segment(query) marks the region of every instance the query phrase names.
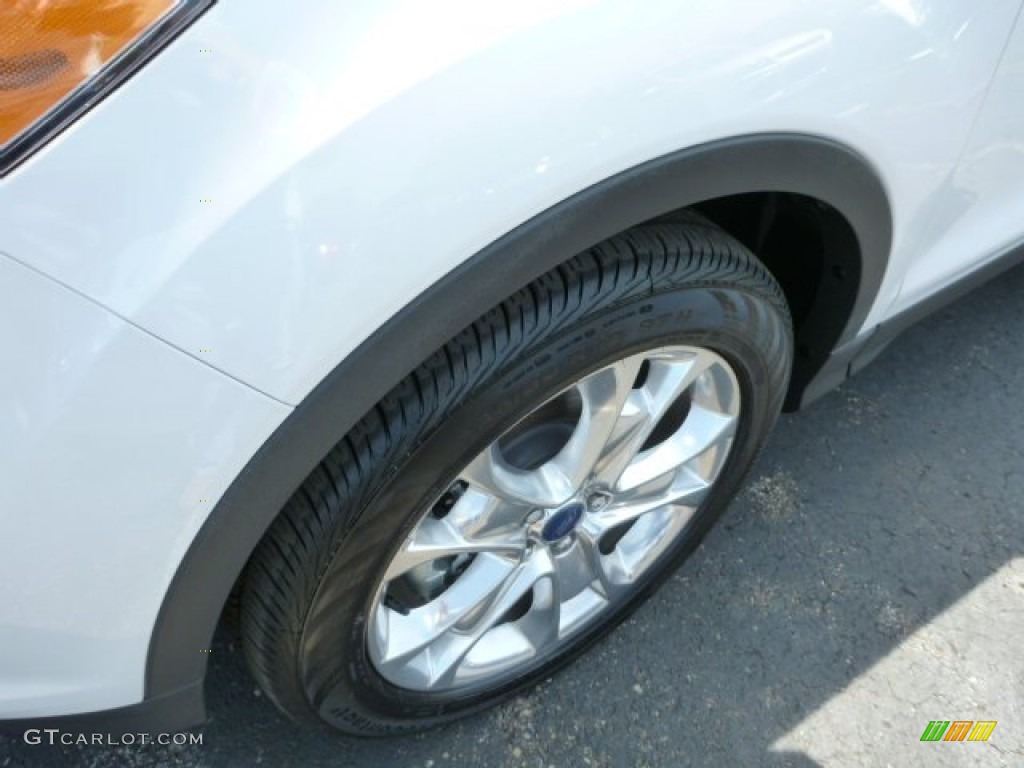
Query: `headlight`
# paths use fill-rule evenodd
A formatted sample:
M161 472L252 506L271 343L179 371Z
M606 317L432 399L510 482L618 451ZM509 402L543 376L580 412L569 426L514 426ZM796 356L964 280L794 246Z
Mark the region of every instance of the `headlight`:
M0 0L0 174L4 173L80 116L130 75L212 2L212 0Z

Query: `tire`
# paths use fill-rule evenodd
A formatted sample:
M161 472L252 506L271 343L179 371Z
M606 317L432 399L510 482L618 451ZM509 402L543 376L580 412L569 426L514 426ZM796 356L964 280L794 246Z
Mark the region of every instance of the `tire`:
M674 220L645 225L615 237L570 260L523 289L458 335L401 382L326 456L288 502L250 559L242 592L242 643L254 677L278 707L296 720L329 725L351 734L381 735L431 727L490 706L551 675L620 623L691 553L739 487L781 410L792 360L792 332L785 297L767 269L742 245L694 213ZM532 494L538 465L577 467L565 457L586 416L587 440L599 444L598 410L582 394L614 375L638 373L630 391L655 386L642 379L656 369L665 382L699 359L709 367L699 380L702 396L735 402L714 415L735 419L700 460L714 469L700 492L646 514L668 522L620 524L610 535L596 523L600 507L630 509L611 492L573 489L573 501L530 512L521 526L505 529L526 547L518 561L509 553L447 556L394 576L424 531L438 526L439 506L466 504L467 489L486 497L490 487L458 479L488 456L529 480ZM476 647L445 672L442 649L406 658L391 646L405 641L404 624L441 601L449 611L449 590L481 590L483 567L521 568L543 556L550 567L526 592L503 586L480 606L518 599L498 620L481 607L460 622L493 621L500 631L480 635ZM679 440L699 405L695 383L668 406L647 412L640 458ZM574 595L594 615L563 636L566 551L600 575ZM643 567L622 567L614 584L606 557L627 562L624 545L606 542L617 535L621 543L636 537ZM495 482L493 509L512 516L527 494L505 498L510 481ZM536 455L519 466L510 457L517 439ZM456 626L445 635L446 649L476 632ZM477 645L492 654L470 664ZM624 420L610 428L625 433ZM738 393L721 395L718 386Z

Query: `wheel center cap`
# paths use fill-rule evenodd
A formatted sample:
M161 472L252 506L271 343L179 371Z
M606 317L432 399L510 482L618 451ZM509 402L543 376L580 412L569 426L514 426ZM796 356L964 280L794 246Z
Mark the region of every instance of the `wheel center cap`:
M579 502L573 502L557 510L546 522L541 532L542 539L547 542L554 542L563 538L573 531L585 513L585 506Z

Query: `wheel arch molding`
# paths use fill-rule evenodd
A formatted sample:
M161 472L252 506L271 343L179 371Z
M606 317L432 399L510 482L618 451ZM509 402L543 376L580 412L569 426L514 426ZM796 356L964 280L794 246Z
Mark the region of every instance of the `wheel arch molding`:
M884 184L868 160L849 147L821 137L797 134L760 134L722 140L659 157L589 187L527 221L469 259L425 291L382 326L331 371L258 450L212 510L181 561L162 602L150 640L145 679L146 701L203 683L208 655L198 651L208 647L225 603L250 554L289 497L328 452L388 391L446 341L520 288L576 254L624 230L668 213L721 198L754 193L786 193L812 200L835 214L840 236L851 245L834 266L825 252L824 276L806 315L804 340L798 328L798 352L788 403L799 403L802 391L812 385L834 349L855 338L871 308L888 265L893 220ZM196 724L205 718L201 700L180 717Z

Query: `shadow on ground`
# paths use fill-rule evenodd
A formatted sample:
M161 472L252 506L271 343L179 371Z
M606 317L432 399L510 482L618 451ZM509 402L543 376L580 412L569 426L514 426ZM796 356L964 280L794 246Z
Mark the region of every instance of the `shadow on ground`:
M248 678L230 621L221 628L212 656L208 690L211 721L202 731L204 744L185 748L47 749L0 739L0 766L181 764L211 766L259 765L286 766L629 765L816 766L806 755L774 752L772 745L922 626L1024 550L1024 462L1020 459L1024 440L1024 271L1018 269L906 333L868 370L803 413L784 418L744 492L697 553L661 591L610 639L548 684L494 712L422 736L383 741L359 741L293 727L277 714Z

